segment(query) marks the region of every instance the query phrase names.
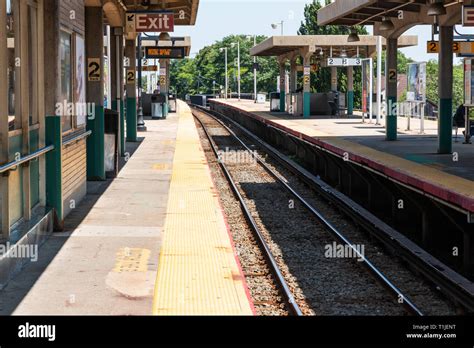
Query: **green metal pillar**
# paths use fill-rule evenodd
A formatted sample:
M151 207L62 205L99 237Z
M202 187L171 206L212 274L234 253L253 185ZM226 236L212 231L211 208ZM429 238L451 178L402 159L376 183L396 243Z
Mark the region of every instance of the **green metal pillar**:
M87 140L87 174L88 180L106 180L105 169L105 156L104 152L105 142L104 97L104 67L103 50L104 44L103 39L103 35L97 35L97 33L102 33L104 25L102 7L85 7L86 21L86 38L85 42L86 46L87 59L97 59L100 63L98 74L100 78L93 81L87 81L87 102L94 105L94 113L87 118L87 127L92 133Z
M55 210L55 225L62 225L63 217L62 181L62 128L61 117L57 116L50 116L45 118L46 124L46 131L45 138L47 146L54 145L54 150L46 154L46 204Z
M127 141L130 142L136 142L137 140L137 105L136 98L132 98L128 97L127 100L127 113L126 111L127 119L127 130L126 128L127 136Z
M453 26L441 26L439 36L440 40L439 63L439 81L438 85L440 98L439 103L438 132L438 154L452 154L452 126L453 104L453 55L452 51L453 41Z
M87 129L93 132L87 140L87 174L88 180L106 180L105 167L105 130L104 107L101 105L96 105L94 115L89 115L87 122Z
M303 83L303 118L309 118L311 114L311 68L310 64L311 54L309 53L304 56L304 60Z
M285 112L286 110L286 71L285 60L281 60L283 61L280 61L280 112Z
M131 142L136 142L137 140L137 78L131 79L126 78L126 141ZM132 73L136 76L137 48L136 39L132 40L127 40L125 47L125 54L129 63L127 74Z
M396 141L398 137L397 132L397 92L398 78L397 65L398 43L398 38L387 38L386 78L387 108L386 133L386 141Z
M354 103L354 97L353 68L352 66L348 67L347 68L347 85L348 83L347 90L347 114L349 115L353 115Z

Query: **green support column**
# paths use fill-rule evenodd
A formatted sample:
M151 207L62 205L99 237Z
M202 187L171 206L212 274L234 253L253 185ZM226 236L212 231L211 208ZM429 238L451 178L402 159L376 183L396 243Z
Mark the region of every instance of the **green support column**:
M348 67L347 70L347 85L348 83L347 90L347 111L348 115L353 115L354 103L354 96L353 75L353 67Z
M120 100L120 138L121 148L120 146L121 152L121 157L125 157L126 148L125 137L125 105L124 100Z
M87 129L93 132L87 140L87 172L88 180L106 180L105 167L105 130L104 107L96 104L95 111L95 115L89 115L87 122Z
M132 81L127 79L126 83L126 141L131 142L137 142L137 84L137 80L136 78ZM129 64L126 71L133 71L136 75L137 50L136 39L132 40L127 40L125 47L125 56L128 58Z
M453 26L441 26L439 35L440 41L439 64L439 83L438 85L440 98L439 103L438 132L438 154L452 154L452 136L453 94L453 56L452 52L453 40Z
M397 66L398 42L397 38L387 38L386 71L389 73L386 73L387 97L387 109L386 132L386 141L396 141L398 137L397 132L397 87L398 79Z
M280 112L285 112L286 110L286 73L285 60L281 60L280 63Z
M137 140L137 105L136 98L127 98L127 110L126 114L127 118L127 141L130 142L136 142Z
M310 116L311 105L310 103L311 93L309 92L304 92L303 95L303 114L304 118L309 118Z
M285 112L286 110L286 92L284 91L280 91L280 112Z
M87 81L87 102L94 105L94 113L87 116L87 129L93 133L87 138L87 176L88 180L106 180L105 167L105 135L104 96L104 67L103 50L104 44L103 39L103 35L97 35L97 33L102 33L104 29L104 25L103 20L104 16L101 6L93 7L85 6L86 30L86 54L88 59L98 59L100 62L99 74L101 78L96 81Z
M303 62L304 66L303 71L303 118L309 118L311 114L311 65L310 67L312 52L305 52L303 55Z
M62 226L63 216L62 184L62 130L61 117L55 116L50 116L45 118L46 124L46 131L45 138L47 146L54 145L54 150L46 154L46 205L54 209L55 213L55 226Z

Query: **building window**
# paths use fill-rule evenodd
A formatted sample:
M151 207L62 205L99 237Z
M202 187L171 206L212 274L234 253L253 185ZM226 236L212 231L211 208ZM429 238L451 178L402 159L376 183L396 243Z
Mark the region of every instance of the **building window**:
M61 31L60 36L60 57L61 79L61 97L59 102L67 108L63 108L62 120L62 124L63 132L69 132L72 128L72 116L68 114L72 106L73 101L72 90L72 60L71 34L65 31Z

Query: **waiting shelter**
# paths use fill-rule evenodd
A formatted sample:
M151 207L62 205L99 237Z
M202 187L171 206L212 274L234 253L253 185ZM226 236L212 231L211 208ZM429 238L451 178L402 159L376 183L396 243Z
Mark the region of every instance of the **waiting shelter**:
M379 53L386 44L386 40L382 39L378 42L378 36L361 35L359 42L348 42L349 35L302 35L298 36L273 36L251 49L251 56L272 56L277 57L280 67L280 111L296 115L308 116L324 113L328 108L328 93L311 93L311 70L317 67L331 67L331 91L338 91L338 66L328 58L343 58L339 66L347 69L348 82L347 91L347 102L348 114L353 114L354 96L354 66L359 66L363 63L357 59L351 64L352 58L370 58L377 54L377 45L379 45ZM416 46L418 42L417 36L405 36L400 38L400 47ZM298 93L298 69L297 62L299 57L303 63L303 91ZM288 60L290 64L290 70L289 89L290 95L286 96L286 67Z

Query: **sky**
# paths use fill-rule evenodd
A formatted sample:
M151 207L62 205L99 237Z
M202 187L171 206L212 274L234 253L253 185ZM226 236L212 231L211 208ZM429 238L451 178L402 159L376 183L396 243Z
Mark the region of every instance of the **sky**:
M270 24L284 22L284 35L296 35L301 23L304 19L304 5L313 2L309 0L200 0L200 4L197 21L195 27L176 27L174 35L179 36L191 36L192 42L192 57L201 49L231 34L257 35L281 35L281 28L273 29ZM418 26L407 31L404 35L418 35L418 47L401 49L407 56L418 62L437 59L437 55L426 54L426 42L431 40L431 26ZM463 28L462 32L468 34L474 34L474 28L469 29ZM370 34L372 27L368 27Z

